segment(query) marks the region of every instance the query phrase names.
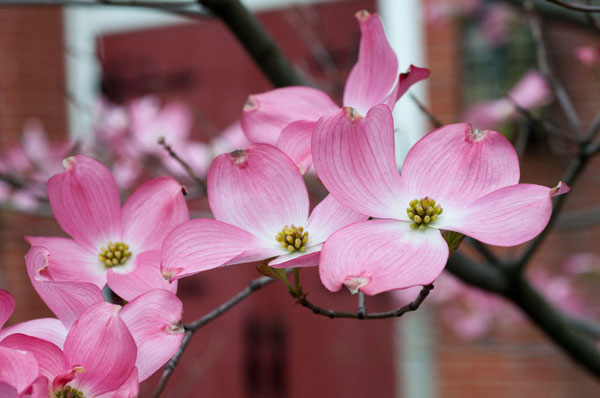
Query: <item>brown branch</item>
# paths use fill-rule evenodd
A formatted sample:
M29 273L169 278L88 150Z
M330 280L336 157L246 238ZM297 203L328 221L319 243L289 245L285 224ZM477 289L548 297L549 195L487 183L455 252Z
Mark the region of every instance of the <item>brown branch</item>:
M430 123L436 128L439 128L443 126L443 122L441 121L432 114L426 107L413 93L409 93L409 95L411 99L417 106L421 112L425 114L428 118Z
M563 0L545 0L549 2L571 10L580 11L588 13L593 12L600 12L600 6L587 5L583 4L574 3L569 1Z
M259 278L255 279L248 283L247 287L229 300L197 320L183 326L186 331L181 344L177 352L166 364L160 380L152 395L153 398L158 398L162 393L173 372L178 364L181 357L193 335L196 331L208 323L219 317L248 297L254 292L276 280L275 279L263 276Z
M357 312L343 312L335 310L328 310L320 307L307 300L306 295L301 293L299 297L292 292L292 297L296 298L298 304L312 311L314 314L327 317L332 319L339 318L368 319L368 320L377 319L382 319L395 317L399 317L408 312L416 311L425 300L434 287L432 283L423 287L414 301L402 307L389 311L384 312L368 313L364 305L360 306Z
M189 164L179 156L165 140L163 136L158 140L158 144L162 146L174 160L178 162L186 172L191 179L201 188L203 193L206 193L206 182L195 174L195 173Z

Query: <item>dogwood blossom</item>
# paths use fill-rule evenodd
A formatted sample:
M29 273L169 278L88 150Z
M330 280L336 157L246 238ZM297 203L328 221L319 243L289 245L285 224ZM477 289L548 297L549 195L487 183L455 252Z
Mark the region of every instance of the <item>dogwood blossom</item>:
M378 219L354 224L335 232L323 246L320 263L321 280L328 289L335 291L345 285L353 291L360 290L368 294L376 294L388 290L428 284L434 281L444 268L449 250L440 230L455 231L490 244L505 246L518 245L536 236L547 224L552 211L551 196L569 191L563 184L553 189L531 184L519 184L520 171L516 152L506 138L494 131L476 129L465 123L445 126L430 133L411 148L399 174L395 163L393 121L388 106L380 105L373 108L364 118L351 108L345 108L338 113L321 118L315 128L312 147L317 174L330 193L345 206Z
M118 188L109 170L96 160L83 155L78 155L64 160L65 171L51 178L46 185L51 208L58 223L73 239L58 237L26 237L31 246L44 246L49 252L47 268L44 272L44 277L56 281L75 281L88 282L102 288L107 284L120 296L128 301L151 288L161 288L176 292L176 285L166 283L161 277L159 271L160 256L158 252L166 235L176 226L189 219L188 208L182 193L182 188L174 179L167 177L153 179L140 186L129 198L121 208Z
M293 159L303 173L309 169L312 163L310 144L313 129L318 119L322 116L340 109L324 92L312 88L302 87L284 87L260 94L251 95L245 104L241 120L242 127L246 135L251 142L269 143L278 147ZM362 34L358 61L354 66L346 82L343 99L344 106L351 106L364 115L376 104L385 104L392 109L398 99L415 83L428 77L429 70L411 65L407 72L398 75L398 61L396 55L387 40L380 17L376 14L371 14L366 11L356 12Z
M335 230L352 223L368 218L344 206L329 196L316 206L309 217L309 197L301 175L289 157L275 147L265 144L253 144L246 150L240 150L218 156L209 170L207 185L209 204L215 219L196 219L185 223L174 229L166 238L162 250L162 275L172 280L224 265L274 258L268 264L277 267L296 267L317 265L322 244Z

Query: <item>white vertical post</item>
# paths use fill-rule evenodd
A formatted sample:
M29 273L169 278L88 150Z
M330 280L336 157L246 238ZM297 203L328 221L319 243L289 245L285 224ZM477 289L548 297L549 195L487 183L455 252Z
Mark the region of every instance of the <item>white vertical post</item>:
M431 330L433 326L432 313L422 308L417 311L395 320L396 383L396 396L404 398L434 398L438 392L435 383L435 350ZM424 43L423 2L416 0L379 0L378 5L389 40L399 59L400 71L404 71L412 64L422 67L426 66ZM396 161L401 165L408 151L427 131L427 119L406 93L400 100L394 110L394 122L396 130ZM415 85L410 91L418 97L422 102L427 103L427 81Z
M388 38L398 57L400 70L404 71L412 64L422 67L426 65L424 49L424 25L422 15L422 2L418 0L379 0L378 4ZM400 166L409 148L426 133L427 122L426 118L406 93L395 106L394 115L396 134L396 152L397 160ZM427 81L418 82L410 91L415 95L426 104Z

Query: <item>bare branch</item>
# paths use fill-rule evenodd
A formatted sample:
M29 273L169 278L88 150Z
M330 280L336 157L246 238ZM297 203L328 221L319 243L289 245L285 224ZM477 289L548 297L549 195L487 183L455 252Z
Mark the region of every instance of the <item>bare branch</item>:
M577 11L588 12L586 13L595 12L600 12L600 6L587 5L564 0L545 0L547 1L568 9Z
M574 106L566 91L551 69L548 54L543 36L540 18L530 10L529 17L529 23L536 47L538 65L541 71L549 81L552 87L554 94L574 133L579 137L583 137L583 129L581 121L575 110ZM527 3L528 8L533 9L532 3Z
M306 294L301 294L300 297L292 296L297 299L297 303L313 312L314 314L324 316L332 319L337 318L371 319L382 319L395 317L399 317L408 312L416 311L425 300L429 293L434 288L433 284L424 286L423 287L416 299L412 302L402 307L390 311L373 313L368 313L365 308L360 308L356 313L324 309L315 305L306 299Z
M430 112L426 107L414 94L410 93L409 93L411 100L415 103L422 113L424 113L428 118L430 122L435 128L439 128L442 127L443 123Z
M179 156L165 140L163 136L158 140L158 144L162 146L168 152L171 157L179 163L186 172L191 179L200 187L205 194L206 190L206 182L195 174L195 173L189 164Z

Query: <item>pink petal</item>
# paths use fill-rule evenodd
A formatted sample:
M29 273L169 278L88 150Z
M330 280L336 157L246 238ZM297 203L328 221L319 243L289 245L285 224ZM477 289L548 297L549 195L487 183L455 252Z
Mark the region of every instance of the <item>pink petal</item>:
M146 293L127 304L120 312L120 316L127 326L133 337L138 348L137 360L136 364L139 374L138 378L140 382L146 379L165 364L175 353L179 347L184 335L184 330L181 324L183 306L180 300L173 294L164 290L154 290Z
M416 83L429 77L430 73L429 69L417 67L411 64L406 72L399 74L398 82L391 93L386 98L383 103L387 105L393 110L395 104L397 100L401 98L403 94L407 91Z
M45 248L36 246L31 248L28 252L25 259L28 273L35 290L46 304L64 324L68 328L72 325L79 315L91 305L100 302L105 302L100 290L97 286L84 282L61 282L53 281L49 276L47 271L49 251Z
M14 299L10 293L6 290L0 289L0 330L5 323L9 319L13 312L15 307L15 303Z
M278 148L280 149L292 159L302 174L303 174L309 169L312 164L311 145L311 138L316 121L299 120L288 125L282 131L277 144Z
M39 375L39 370L37 362L33 354L22 350L17 350L0 346L0 383L5 383L15 388L19 393L29 386Z
M447 218L445 211L439 219L440 228L457 231L486 243L499 246L514 246L530 240L541 232L547 224L552 212L552 205L551 198L555 193L554 189L532 184L520 184L501 188L482 197L454 212L450 211Z
M161 257L160 251L149 251L138 254L134 260L133 269L126 272L121 272L116 268L110 269L107 275L109 287L119 296L127 301L131 301L142 294L154 289L163 289L171 292L175 294L177 291L177 281L170 283L162 277L160 265Z
M44 340L22 334L14 334L2 340L0 345L3 347L30 352L33 354L39 367L39 375L45 377L49 380L53 380L58 375L65 371L63 362L64 358L62 351L58 346Z
M343 105L355 108L363 115L374 106L382 103L395 85L398 73L398 63L396 55L387 40L381 19L377 14L370 14L364 10L356 13L356 17L359 22L361 31L361 38L358 61L353 68L347 80L344 92Z
M47 182L47 191L53 213L60 226L79 243L91 251L97 250L103 245L119 236L121 232L121 214L119 194L117 186L108 168L99 162L82 154L67 158L63 161L66 171L56 175Z
M49 382L47 378L43 377L39 377L26 389L23 392L20 396L20 398L47 398L49 391L48 392Z
M268 265L274 268L281 268L302 267L317 266L319 263L320 252L322 248L322 243L314 246L307 248L305 252L297 252L285 254L278 257L271 261Z
M295 165L284 153L272 146L264 144L254 144L246 150L223 154L216 158L209 171L207 183L209 205L216 219L241 228L270 243L275 241L275 235L287 224L304 225L308 219L309 203L308 194L302 177Z
M166 238L162 249L161 271L163 276L172 280L187 276L224 265L234 259L240 257L245 251L264 248L263 243L249 233L237 227L219 221L208 219L196 219L187 222L174 229ZM262 254L261 258L267 258L275 255L282 254L282 249L278 246L273 233L273 243L274 249L269 249ZM246 259L245 255L241 260Z
M173 228L189 219L189 213L181 186L175 179L168 177L152 179L140 186L129 198L124 205L122 210L123 224L123 235L126 243L130 245L134 254L149 250L159 250L165 237Z
M3 382L0 382L0 398L19 398L19 396L17 391L13 386Z
M98 303L91 307L78 318L69 332L65 343L64 352L67 362L67 367L82 366L86 371L77 376L70 384L85 391L92 396L117 389L126 381L134 367L137 354L136 344L131 334L119 315L120 307L107 303Z
M518 183L520 173L517 155L513 147L505 137L495 131L474 129L465 123L444 126L430 133L416 143L409 152L402 167L402 179L406 194L410 196L409 200L433 197L442 207L454 204L468 203L488 193L500 188Z
M138 371L135 367L126 381L118 390L113 392L107 393L96 398L137 398L139 393Z
M54 318L44 318L40 319L36 319L16 324L3 329L0 332L0 343L5 338L13 334L24 334L30 336L39 338L47 341L62 348L68 332L62 322Z
M368 216L357 212L343 205L335 199L332 195L327 195L313 210L304 229L309 232L309 239L307 243L310 246L317 243L324 243L329 237L329 236L338 230L350 224L367 220Z
M410 223L390 220L371 220L348 226L334 233L325 244L322 250L319 268L322 283L331 291L337 291L344 285L355 291L359 290L367 294L372 295L394 289L399 289L432 283L442 271L448 258L448 247L438 230L431 228L422 231L410 229Z
M404 211L405 204L400 190L401 182L395 160L393 120L391 112L386 105L378 105L371 109L365 118L358 116L352 108L345 108L334 115L326 116L320 119L315 128L312 140L313 160L317 174L330 193L342 204L366 215L384 218L395 218Z
M244 108L241 119L242 128L250 142L265 143L275 145L284 127L295 121L302 120L315 121L324 114L336 111L338 108L324 92L315 89L306 87L285 87L249 96Z
M48 270L53 280L60 281L69 281L88 282L98 286L101 290L106 284L106 271L102 265L98 261L98 253L89 251L73 240L67 238L57 237L31 237L29 236L24 238L32 246L41 246L47 249L49 253L48 258Z

